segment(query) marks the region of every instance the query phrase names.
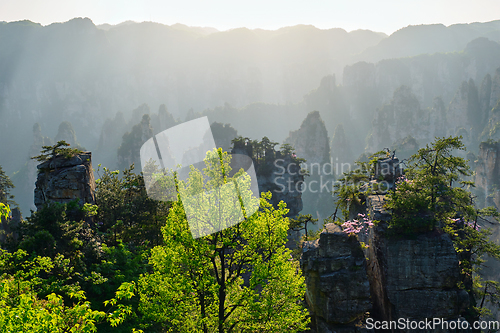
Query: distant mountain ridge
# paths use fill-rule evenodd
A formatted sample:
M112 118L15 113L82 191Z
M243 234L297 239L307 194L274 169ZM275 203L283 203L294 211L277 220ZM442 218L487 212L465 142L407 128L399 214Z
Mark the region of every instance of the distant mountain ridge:
M189 27L179 24L170 26L151 22L126 22L113 26L96 26L89 18L76 18L67 22L50 24L46 26L28 21L0 23L0 140L15 142L14 146L5 145L0 148L0 154L10 157L2 164L10 173L24 163L25 156L12 152L28 150L32 140L26 137L35 122L39 122L46 135L54 135L61 121L71 121L82 144L90 150L97 146L104 121L122 111L126 120L136 107L146 102L154 111L163 103L175 118L185 119L188 112L195 113L228 105L241 110L254 103L271 104L291 110L308 95L307 107L317 105L309 93L316 90L324 77L334 74L340 83L345 65L354 63L361 57L369 57L375 50L388 59L401 56L400 49L411 40L426 40L425 32L443 31L444 37L451 32L459 37L451 46L445 46L430 42L426 51L434 53L467 44L466 40L473 37L495 36L500 21L468 25L407 27L389 36L367 30L346 31L342 29L321 30L312 26L302 25L287 27L272 31L242 28L216 32L209 28ZM335 114L337 109L327 105L339 105L345 114L353 112L338 97L344 93L340 90L332 89L333 95L325 97L329 104L325 104L330 114L323 117L326 122L338 118ZM282 121L295 124L302 120L302 114ZM447 82L452 86L447 90L453 93L460 82ZM388 96L392 96L394 85L381 85L377 87L389 87ZM442 58L451 59L457 55L442 54ZM416 47L406 53L420 52L421 48ZM413 84L395 80L396 84ZM282 132L286 133L292 128L282 128ZM495 58L496 51L488 55Z
M375 46L370 47L360 54L356 59L371 62L376 62L383 59L408 57L423 54L427 54L453 52L462 51L470 41L480 37L484 37L500 43L500 20L490 22L463 24L455 24L447 27L442 24L421 25L409 26L396 31L387 38L381 41Z

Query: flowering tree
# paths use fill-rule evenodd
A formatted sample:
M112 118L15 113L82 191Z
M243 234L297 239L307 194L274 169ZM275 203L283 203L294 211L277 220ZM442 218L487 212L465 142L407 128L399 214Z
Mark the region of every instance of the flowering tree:
M373 221L368 218L365 214L364 214L359 213L357 219L347 220L349 221L344 222L341 226L344 232L347 233L352 236L352 235L356 235L360 233L361 231L365 230L366 233L366 228L374 225Z

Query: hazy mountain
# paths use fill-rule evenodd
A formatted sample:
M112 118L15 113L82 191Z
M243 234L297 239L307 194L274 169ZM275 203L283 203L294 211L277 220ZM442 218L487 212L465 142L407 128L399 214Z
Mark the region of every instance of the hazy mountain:
M366 30L347 32L342 29L321 30L312 26L300 25L271 31L243 28L220 32L210 28L188 27L181 24L170 26L150 22L95 26L91 20L79 18L63 23L57 23L46 26L27 21L0 23L0 139L8 144L0 145L1 164L8 173L19 170L32 143L31 133L33 124L39 122L44 136L55 138L60 122L70 121L81 145L114 164L116 148L127 131L143 117L138 107L146 103L149 110L158 110L162 103L173 119L190 119L205 114L210 120L233 126L241 135L253 138L268 136L271 140L282 142L291 130L298 128L308 112L318 110L330 134L342 122L354 155L363 152L376 109L390 102L395 90L404 85L409 87L423 109L431 107L435 97L441 97L445 105L450 102L462 82L473 78L477 86L485 76L500 66L500 46L496 41L499 22L449 26L421 26L404 28L390 36ZM363 62L354 63L358 57L374 54L377 49L386 59L373 63ZM412 52L429 54L407 57Z
M362 60L372 62L376 62L383 59L407 57L422 54L442 53L459 51L463 50L468 43L473 40L480 37L484 37L494 41L500 42L500 20L490 22L465 24L455 24L447 27L441 24L409 26L401 29L395 32L375 46L371 47L364 51L359 55L358 60Z
M97 146L104 120L122 111L127 119L129 112L145 102L154 110L164 103L173 116L183 119L190 108L197 112L229 103L238 108L256 102L283 104L300 101L303 95L317 87L323 76L340 71L352 55L378 43L386 35L369 31L347 32L341 29L322 30L311 26L286 27L275 31L240 29L218 32L210 28L189 27L179 24L170 26L149 22L137 23L128 21L121 24L95 26L90 19L77 18L70 21L43 26L29 21L12 22L0 24L0 115L2 119L0 126L1 139L12 138L19 147L29 147L31 140L22 134L30 132L34 123L39 122L46 135L53 136L60 121L69 121L75 125L75 131L82 145L90 149ZM12 153L12 147L0 147L0 153L10 153L11 157L4 164L5 169L12 173L22 161Z

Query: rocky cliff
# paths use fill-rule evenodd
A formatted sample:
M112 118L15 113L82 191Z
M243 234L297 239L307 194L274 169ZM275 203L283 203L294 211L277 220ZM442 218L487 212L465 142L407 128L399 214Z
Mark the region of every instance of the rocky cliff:
M355 157L352 151L350 142L347 139L344 128L342 123L336 127L331 140L330 145L331 152L330 153L332 162L337 163L341 166L344 163L352 163Z
M421 235L412 240L401 237L388 236L386 232L386 223L390 218L390 214L383 208L384 196L376 195L369 197L364 212L379 222L376 226L366 227L359 235L359 240L363 242L364 246L354 237L342 232L338 226L328 225L321 234L319 240L304 243L301 263L307 286L306 300L312 316L313 329L317 332L360 332L367 317L381 321L396 321L401 318L417 321L434 318L441 318L448 321L464 320L460 317L469 304L469 294L464 290L457 287L461 280L458 257L451 240L447 234L436 232Z
M408 86L414 93L419 102L424 108L432 106L434 98L440 96L447 104L453 97L463 81L468 82L470 78L476 82L481 82L486 75L495 71L500 65L500 45L485 38L479 38L467 44L463 52L459 53L439 54L422 54L414 57L385 59L374 63L360 62L344 67L343 86L354 95L366 94L365 99L370 99L374 107L390 102L394 91L402 85ZM355 114L363 114L363 109L355 108L351 111ZM361 107L370 105L357 105Z
M63 156L58 156L48 160L38 165L37 168L39 170L34 195L35 205L39 211L44 205L50 202L68 203L76 199L80 206L86 203L94 204L95 200L95 183L94 179L90 152L85 152L68 159Z
M25 161L24 165L17 171L13 174L12 179L16 186L13 192L16 198L16 201L24 215L29 216L30 209L35 210L36 208L33 203L33 192L35 188L35 184L37 177L37 162L30 158L39 155L44 146L52 146L54 142L61 140L65 141L75 148L83 149L79 144L74 130L71 123L64 121L59 126L58 132L53 139L42 134L42 129L39 123L35 123L33 127L33 138L32 143L26 155L24 155Z
M489 141L491 142L482 142L479 147L478 159L476 164L475 177L475 184L480 196L479 198L483 204L487 206L493 204L500 208L500 205L498 191L500 183L500 142ZM493 198L489 196L493 194Z
M333 332L339 329L354 329L355 324L360 324L372 307L369 282L366 269L366 262L359 242L354 238L341 231L340 227L333 224L327 224L325 229L317 240L304 243L301 261L301 267L306 279L307 290L305 298L312 317L311 327L317 332Z
M308 176L304 180L304 185L302 189L302 197L305 209L302 214L312 214L314 218L323 219L331 214L329 205L331 201L331 196L329 192L332 190L333 182L336 177L336 165L340 162L337 160L332 160L330 153L330 142L324 121L318 111L314 111L309 113L303 121L299 129L291 131L285 142L293 147L298 157L305 159L301 167L308 172ZM342 129L338 130L336 143L337 141L341 145L346 140L345 135L342 139ZM340 149L336 153L341 155L348 145ZM340 156L343 161L347 156Z
M153 136L153 129L151 125L151 118L149 114L144 114L139 124L133 126L132 130L124 134L121 145L118 149L117 155L118 167L120 170L124 170L134 163L137 172L139 172L141 166L140 159L140 148L145 142Z
M459 266L459 260L450 237L446 234L437 232L420 235L415 239L407 239L399 237L389 237L386 232L386 222L391 216L383 208L383 196L370 196L367 201L368 214L380 218L380 223L376 226L368 229L367 234L361 234L360 239L368 245L365 251L368 259L368 273L374 304L374 310L373 315L387 320L397 320L397 318L409 318L417 320L436 317L451 320L458 319L467 307L469 303L469 297L466 291L457 287L461 280Z
M259 189L259 193L272 191L272 197L270 202L276 207L280 201L285 201L289 210L287 216L292 217L296 217L303 208L301 185L304 180L304 176L300 171L301 169L296 156L289 153L280 151L268 150L267 155L260 159L255 156L254 151L253 142L241 140L235 143L231 151L232 154L242 154L250 156L252 158L256 172Z

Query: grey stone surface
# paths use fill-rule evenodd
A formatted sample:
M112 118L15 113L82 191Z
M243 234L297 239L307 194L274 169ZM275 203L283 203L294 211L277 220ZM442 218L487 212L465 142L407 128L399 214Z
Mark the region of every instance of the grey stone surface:
M385 218L376 226L369 229L367 234L360 238L369 246L365 251L368 261L368 273L372 295L377 316L386 320L396 320L400 318L408 318L421 319L437 317L453 320L458 318L469 304L468 293L456 286L461 281L458 257L451 240L447 234L437 231L420 235L413 239L407 239L403 237L387 236ZM368 198L368 211L371 216L377 216L388 217L388 212L383 209L384 196L373 196Z
M381 160L377 161L375 172L375 177L377 180L381 176L384 180L394 183L402 174L402 172L399 160L400 159L391 157Z
M295 131L291 131L288 137L285 141L285 143L289 143L295 149L297 156L306 159L307 163L322 163L329 162L330 156L330 146L327 131L324 122L321 118L319 111L314 111L309 113L302 123L299 129Z
M76 199L81 206L86 203L95 204L95 184L92 167L90 152L85 152L77 155L69 159L60 156L42 163L36 167L39 169L34 196L35 205L39 211L45 203L51 202L68 203Z
M384 208L385 197L381 195L368 196L366 211L372 219L378 219L379 223L359 233L357 239L342 232L338 225L328 224L317 240L304 243L301 262L307 285L306 299L312 318L311 328L316 332L358 332L367 331L364 316L368 312L375 320L396 321L401 318L417 321L434 318L441 318L448 321L457 321L469 304L469 294L464 290L457 287L461 279L458 257L450 237L446 234L437 230L408 239L402 237L388 236L386 223L390 218L390 212ZM359 241L363 242L368 246L362 249ZM451 332L454 330L437 330L441 332Z
M371 308L369 286L364 256L359 243L356 239L342 232L339 227L333 224L328 224L318 240L305 242L301 262L301 266L306 278L307 289L306 294L306 300L316 325L315 329L319 332L332 332L344 325L353 323L363 317Z

